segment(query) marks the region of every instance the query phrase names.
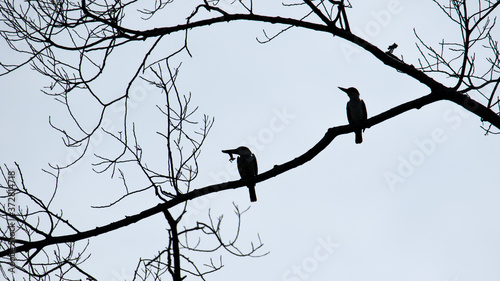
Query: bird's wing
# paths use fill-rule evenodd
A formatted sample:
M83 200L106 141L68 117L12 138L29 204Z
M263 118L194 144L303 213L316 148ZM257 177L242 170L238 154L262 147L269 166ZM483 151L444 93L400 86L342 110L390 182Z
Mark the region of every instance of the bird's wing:
M349 103L348 101L346 108L347 114L347 118L350 125L352 122L351 114L350 110Z
M363 112L363 115L362 122L365 122L367 119L367 113L366 106L363 100L361 100ZM363 128L363 133L365 129L366 128Z
M254 167L255 175L259 174L258 173L258 167L256 158L254 154L252 154L252 158Z
M366 121L367 119L367 113L366 106L363 100L361 100L363 111L363 121Z
M241 177L242 178L247 177L248 172L247 172L245 163L242 157L240 155L237 159L237 166L239 173Z
M255 157L253 154L249 157L245 157L245 158L241 156L237 158L238 169L239 173L242 178L252 177L256 175L257 175L257 162Z

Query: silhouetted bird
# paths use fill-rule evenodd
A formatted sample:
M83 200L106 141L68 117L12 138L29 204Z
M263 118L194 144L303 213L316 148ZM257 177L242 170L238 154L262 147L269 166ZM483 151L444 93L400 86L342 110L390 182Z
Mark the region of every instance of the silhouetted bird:
M367 119L367 112L366 107L364 101L360 99L360 95L357 89L353 87L347 88L338 87L343 91L346 92L350 99L346 106L347 116L349 123L354 126L359 126L363 124ZM354 130L355 134L355 143L358 144L362 143L362 132L365 129L358 128Z
M237 159L237 164L239 173L242 179L252 178L258 174L258 170L257 161L255 156L248 148L244 146L237 147L239 148L228 150L222 150L223 153L228 153L230 156L230 161L234 160L233 155L231 154L236 154L240 156ZM255 188L255 183L246 186L249 188L250 197L250 201L253 202L257 201L256 193Z

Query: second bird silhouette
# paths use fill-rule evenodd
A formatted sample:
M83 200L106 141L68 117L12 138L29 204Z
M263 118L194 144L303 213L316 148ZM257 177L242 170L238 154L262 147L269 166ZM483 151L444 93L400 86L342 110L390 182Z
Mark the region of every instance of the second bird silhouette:
M237 159L237 165L239 173L242 179L252 178L258 174L258 170L257 161L255 156L246 146L241 146L235 149L226 150L222 150L223 153L228 153L230 156L230 161L234 160L232 155L235 154L240 155ZM255 183L251 183L253 184L248 185L250 196L250 201L253 202L257 201L256 193L255 188Z
M358 90L354 87L346 88L339 87L340 90L344 91L348 95L350 99L346 106L347 116L349 123L354 126L359 126L363 124L367 119L367 112L366 107L364 101L360 99L360 95ZM355 143L358 144L362 143L363 139L362 138L362 132L365 129L358 128L354 130L355 134Z

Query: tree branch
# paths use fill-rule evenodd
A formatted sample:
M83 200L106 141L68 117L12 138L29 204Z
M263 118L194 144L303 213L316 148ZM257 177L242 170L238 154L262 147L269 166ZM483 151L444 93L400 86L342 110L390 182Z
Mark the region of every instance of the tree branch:
M430 88L432 92L445 94L448 95L447 100L453 101L458 104L469 110L474 109L473 113L500 129L500 116L489 110L484 111L485 107L482 104L470 98L467 99L455 89L450 88L443 85L421 71L399 59L393 55L389 54L363 39L353 34L348 30L344 30L332 25L328 25L318 24L290 18L274 17L252 14L225 14L222 16L188 23L170 27L157 28L143 31L139 31L123 28L123 31L134 34L138 38L144 38L158 36L191 29L198 27L211 25L215 23L226 22L241 20L272 23L273 24L282 24L305 28L312 30L330 33L344 39L357 45L370 53L382 62L400 72L404 73ZM313 6L317 9L310 1L305 0L308 5ZM461 101L466 101L469 106L465 106ZM100 18L96 16L92 17L96 19ZM82 0L83 5L86 0Z
M258 175L255 178L228 182L208 186L183 194L177 196L166 202L131 216L127 216L123 219L94 229L74 234L54 237L52 236L43 240L35 241L13 248L17 252L23 252L35 249L39 249L51 245L78 241L116 230L162 212L179 204L208 194L225 190L234 189L245 186L253 182L261 182L277 176L287 171L309 162L330 144L337 136L353 132L356 128L350 125L344 125L328 129L324 136L319 142L306 152L298 157L280 165L275 165L272 169ZM445 95L433 93L427 95L405 103L388 110L367 120L365 127L369 128L412 109L419 109L424 106L440 100L446 99ZM0 257L8 255L11 249L0 251Z

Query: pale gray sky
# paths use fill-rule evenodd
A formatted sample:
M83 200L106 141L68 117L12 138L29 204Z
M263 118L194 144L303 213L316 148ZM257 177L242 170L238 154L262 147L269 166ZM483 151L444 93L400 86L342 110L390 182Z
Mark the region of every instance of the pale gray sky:
M256 241L259 234L269 255L258 259L224 256L224 269L208 276L208 280L357 280L458 281L499 279L500 247L500 191L495 177L500 157L497 136L484 136L477 117L448 102L439 102L418 110L411 111L366 130L363 144L355 145L353 133L338 137L315 159L289 172L256 185L258 200L244 216L241 246L248 249L250 240ZM347 124L345 105L349 98L336 87L357 87L371 117L401 103L430 93L426 87L386 66L351 44L327 34L299 29L290 30L268 44L257 44L255 37L262 38L263 27L270 34L279 30L281 26L244 22L233 22L214 25L190 32L189 44L193 59L183 55L177 59L183 62L177 86L187 95L191 91L193 105L200 107L199 111L215 117L215 124L200 156L200 176L193 184L197 188L222 181L239 179L235 166L221 150L246 144L256 155L262 173L303 153L319 141L329 127ZM27 185L43 197L53 186L53 180L40 170L50 163L67 164L77 154L63 147L60 134L48 126L49 115L56 124L68 125L67 114L61 105L38 91L47 82L26 67L17 72L0 78L1 97L0 110L3 136L0 140L1 161L11 167L16 160L23 169ZM430 1L382 0L366 4L353 0L354 9L348 11L352 30L382 49L395 42L399 45L394 53L417 66L419 57L413 27L429 43L436 46L443 39L456 35L444 14ZM91 210L90 205L106 204L118 197L123 188L119 179L109 179L109 174L97 175L89 170L96 158L88 157L63 175L55 207L63 209L66 217L84 231L156 205L159 201L151 194L129 199L108 210ZM131 277L139 256L150 257L165 246L167 225L162 216L156 216L125 229L91 240L92 256L85 268L101 280L120 280ZM164 160L156 151L162 140L153 131L161 129L162 121L153 104L162 102L161 96L147 85L138 83L133 90L130 113L137 121L142 134L140 140L150 166L160 166ZM189 205L193 211L189 218L206 220L209 209L214 217L224 213L228 232L232 231L232 201L244 209L250 204L246 187L194 200ZM137 62L134 52L141 43L116 52L109 62L110 71L98 89L111 96L121 94ZM107 138L95 138L91 152L102 153L112 150L117 144ZM121 115L119 108L105 115L108 128L119 128ZM86 112L93 110L84 96L74 98ZM164 43L166 50L175 44L166 39Z

